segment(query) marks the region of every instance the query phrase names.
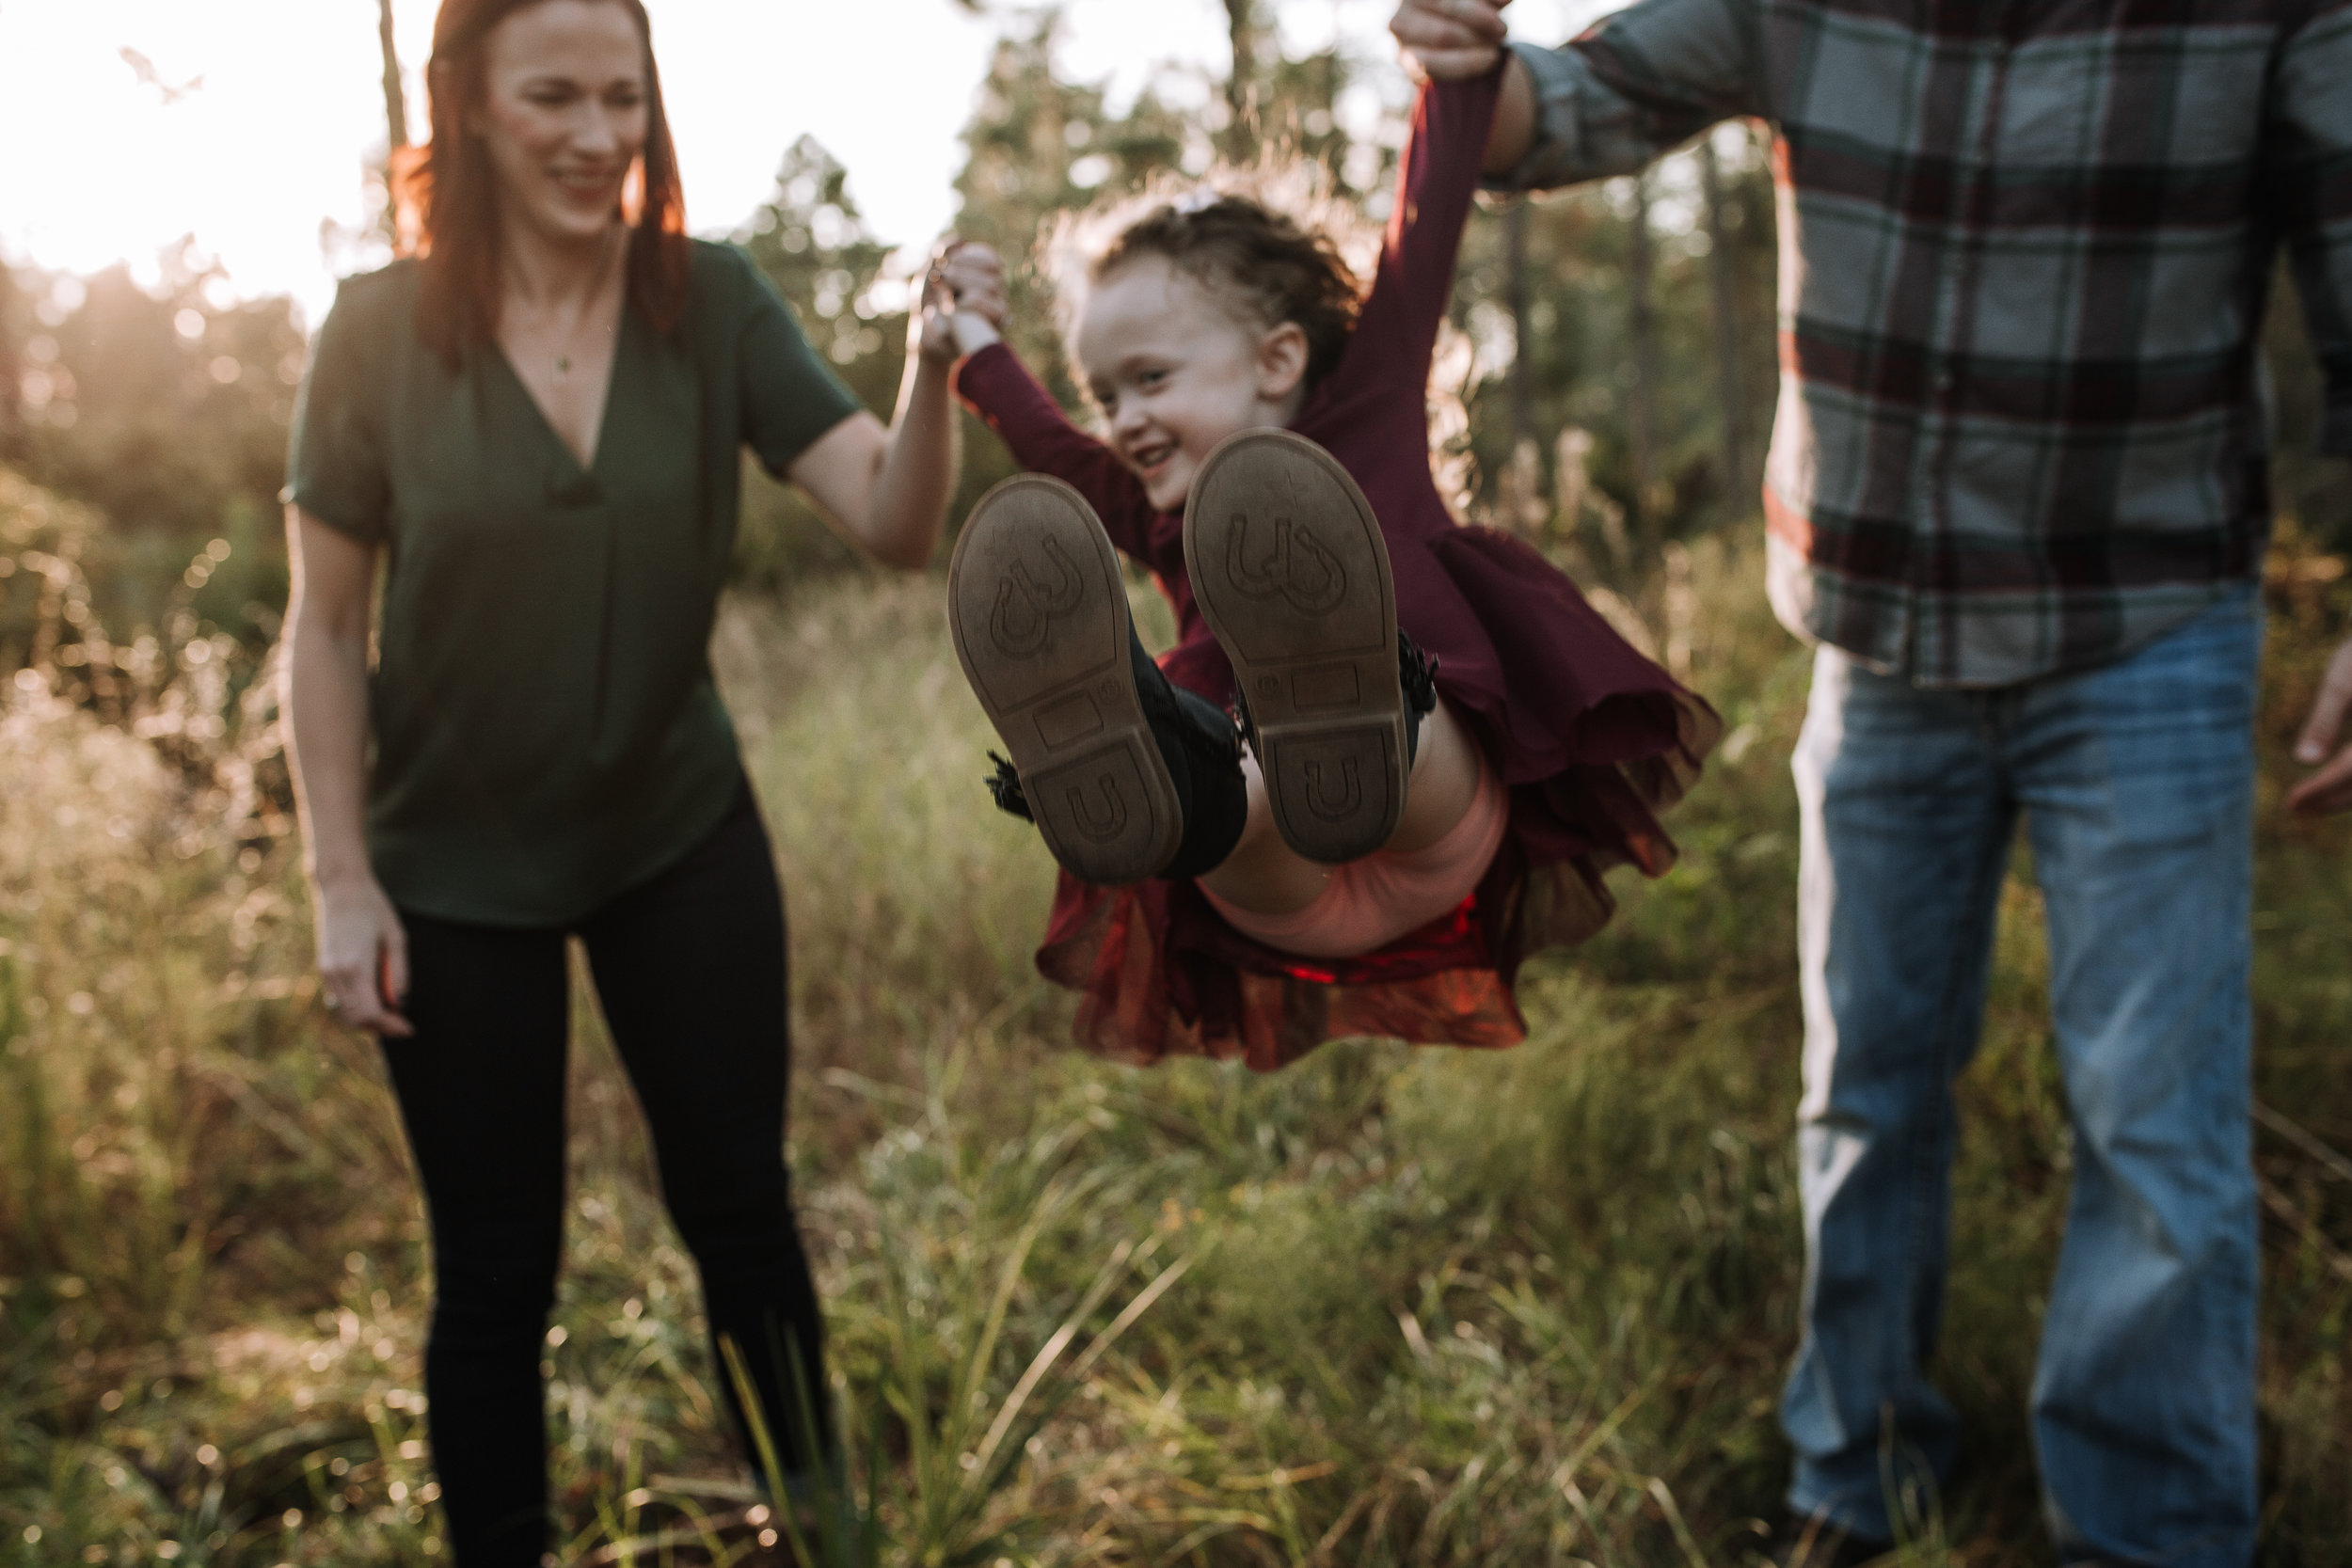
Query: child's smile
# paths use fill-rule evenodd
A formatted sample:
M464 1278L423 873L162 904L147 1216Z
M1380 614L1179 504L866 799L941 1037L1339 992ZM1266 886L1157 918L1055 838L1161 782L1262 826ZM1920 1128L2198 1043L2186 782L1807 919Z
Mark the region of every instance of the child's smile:
M1244 429L1284 425L1303 397L1304 341L1295 326L1265 330L1248 321L1192 275L1149 254L1119 267L1089 289L1074 338L1076 356L1105 421L1108 443L1141 481L1152 506L1172 511L1184 505L1201 460L1223 439Z

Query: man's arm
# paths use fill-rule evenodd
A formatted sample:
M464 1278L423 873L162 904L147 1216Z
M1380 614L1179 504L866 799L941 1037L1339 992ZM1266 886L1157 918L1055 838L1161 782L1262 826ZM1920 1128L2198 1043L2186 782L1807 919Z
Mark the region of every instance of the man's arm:
M1482 171L1488 179L1499 181L1525 161L1538 132L1541 113L1534 75L1523 58L1514 50L1502 78Z
M2316 356L2325 373L2325 406L2319 442L2322 451L2352 458L2352 0L2329 0L2283 45L2275 80L2273 187L2285 222L2288 253ZM2330 812L2352 808L2352 744L2341 744L2352 707L2352 638L2335 655L2298 741L2296 759L2318 769L2291 791L2287 803L2298 812Z
M1505 44L1502 7L1489 0L1404 0L1390 25L1412 62L1430 75L1448 78L1475 74L1490 67L1498 49L1511 52L1484 166L1490 182L1507 188L1546 188L1633 171L1716 121L1741 115L1768 115L1754 14L1749 0L1644 0L1598 24L1572 44L1554 50Z

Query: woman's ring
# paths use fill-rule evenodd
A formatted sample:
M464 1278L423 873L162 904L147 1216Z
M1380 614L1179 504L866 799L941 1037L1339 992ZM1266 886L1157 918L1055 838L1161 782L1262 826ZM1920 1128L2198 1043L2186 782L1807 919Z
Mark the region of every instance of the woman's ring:
M324 1007L331 1014L341 1013L342 1004L340 997L330 990L325 992L322 999Z

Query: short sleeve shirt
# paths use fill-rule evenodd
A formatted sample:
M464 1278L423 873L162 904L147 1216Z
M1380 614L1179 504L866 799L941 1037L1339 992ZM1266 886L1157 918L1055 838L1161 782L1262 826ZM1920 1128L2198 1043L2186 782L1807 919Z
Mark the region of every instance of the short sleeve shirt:
M738 523L742 446L776 473L861 405L808 346L782 299L735 249L695 242L688 309L668 335L625 308L594 463L583 470L494 343L469 351L454 372L422 343L414 324L420 273L411 261L345 281L321 331L294 421L288 499L323 523L386 552L371 705L368 844L375 874L400 908L446 919L503 927L565 927L681 858L723 820L742 784L735 736L711 677L707 649Z

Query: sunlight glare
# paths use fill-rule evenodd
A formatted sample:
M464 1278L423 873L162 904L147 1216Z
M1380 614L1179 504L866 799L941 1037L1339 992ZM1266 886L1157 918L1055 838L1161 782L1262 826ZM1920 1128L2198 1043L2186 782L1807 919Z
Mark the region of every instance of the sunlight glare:
M0 7L0 256L77 273L125 261L145 282L159 276L158 253L193 235L199 267L215 259L229 277L207 295L292 293L315 323L339 275L381 262L382 249L361 239L382 197L363 178L386 144L374 0L245 0L233 7L195 7L183 0L15 0ZM779 159L798 135L811 133L850 169L850 190L874 231L893 243L922 247L951 220L961 131L1001 20L976 18L946 0L863 0L856 6L714 7L700 0L649 0L693 230L732 230L768 196ZM1132 0L1071 0L1057 65L1064 80L1104 85L1118 112L1164 59L1190 69L1175 94L1204 97L1227 67L1222 5L1192 0L1139 16ZM1291 54L1342 43L1372 87L1342 102L1343 119L1359 131L1405 90L1385 29L1393 0L1285 0L1274 9ZM421 78L437 0L394 0L397 44L407 74L411 134L426 132ZM1605 6L1591 0L1520 0L1511 12L1515 30L1549 42Z

